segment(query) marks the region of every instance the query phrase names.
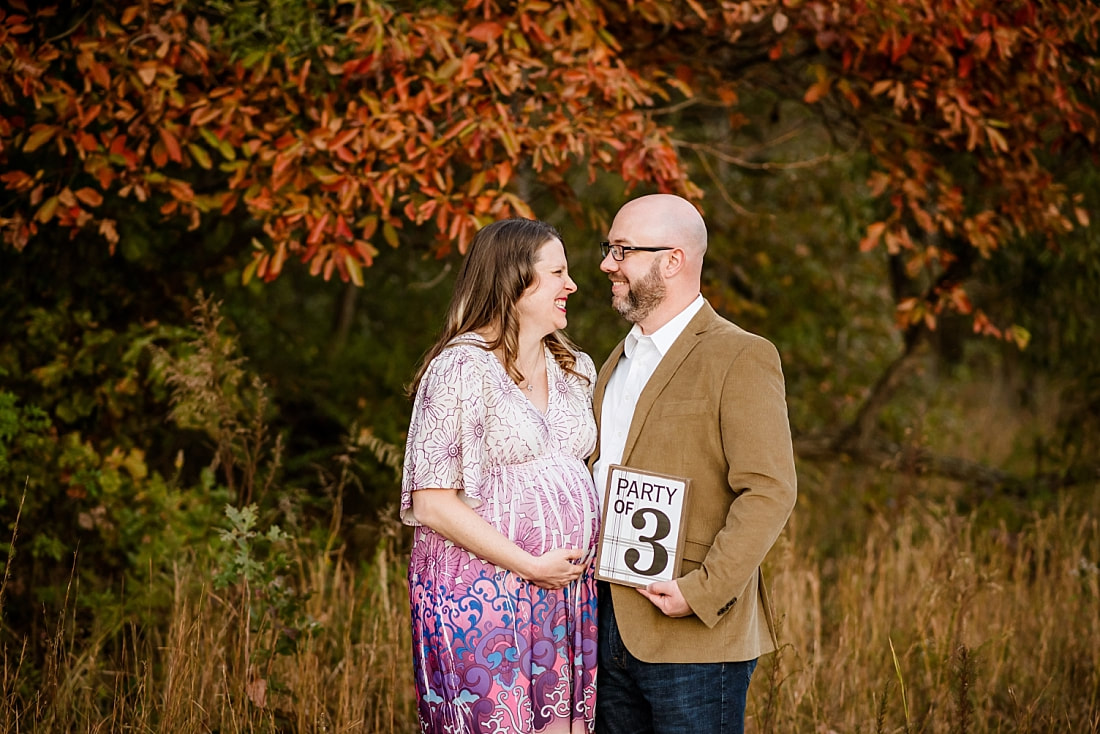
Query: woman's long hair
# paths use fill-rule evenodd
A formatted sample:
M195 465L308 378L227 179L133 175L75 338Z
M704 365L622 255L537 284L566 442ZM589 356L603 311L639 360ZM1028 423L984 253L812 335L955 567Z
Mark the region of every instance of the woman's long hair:
M542 221L518 218L497 221L486 226L477 232L468 250L456 280L444 327L436 342L427 352L407 392L414 396L431 361L442 352L456 336L478 330L496 330L496 339L486 342L469 342L490 351L501 349L506 372L519 384L526 378L517 367L519 326L516 305L524 291L536 281L535 265L540 247L551 239L563 240L554 227ZM575 347L561 331L557 330L544 337L543 341L563 371L582 377L575 370Z

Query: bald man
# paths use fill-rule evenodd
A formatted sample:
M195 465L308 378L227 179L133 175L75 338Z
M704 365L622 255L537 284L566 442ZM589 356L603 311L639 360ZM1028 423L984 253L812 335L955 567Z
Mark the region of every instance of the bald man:
M590 462L598 490L604 494L610 464L692 479L680 578L639 589L600 581L597 729L602 734L696 732L743 733L747 690L758 657L777 648L775 627L760 566L785 524L796 500L796 477L780 359L774 345L718 316L699 292L708 229L692 203L673 195L651 195L632 200L619 209L603 248L602 270L611 279L612 305L633 326L600 370L593 399L601 440Z

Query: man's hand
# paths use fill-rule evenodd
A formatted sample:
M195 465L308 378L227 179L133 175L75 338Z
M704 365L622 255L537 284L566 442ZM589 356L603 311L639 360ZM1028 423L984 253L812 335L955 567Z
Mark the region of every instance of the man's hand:
M676 580L650 583L645 589L641 588L637 590L666 615L673 618L689 616L694 612L682 595Z

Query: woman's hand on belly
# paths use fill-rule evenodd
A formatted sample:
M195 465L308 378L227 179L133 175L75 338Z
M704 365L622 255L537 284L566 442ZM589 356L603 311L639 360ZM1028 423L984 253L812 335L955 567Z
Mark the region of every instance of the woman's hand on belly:
M568 585L581 577L590 562L588 549L553 549L539 556L531 556L530 569L520 569L520 575L538 586L549 589L558 589Z

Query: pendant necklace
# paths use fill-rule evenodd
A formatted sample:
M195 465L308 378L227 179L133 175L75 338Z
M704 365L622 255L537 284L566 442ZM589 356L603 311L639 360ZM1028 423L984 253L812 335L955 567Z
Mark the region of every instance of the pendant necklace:
M533 380L527 378L527 384L525 388L528 393L533 393L534 387ZM531 373L535 372L532 368Z

